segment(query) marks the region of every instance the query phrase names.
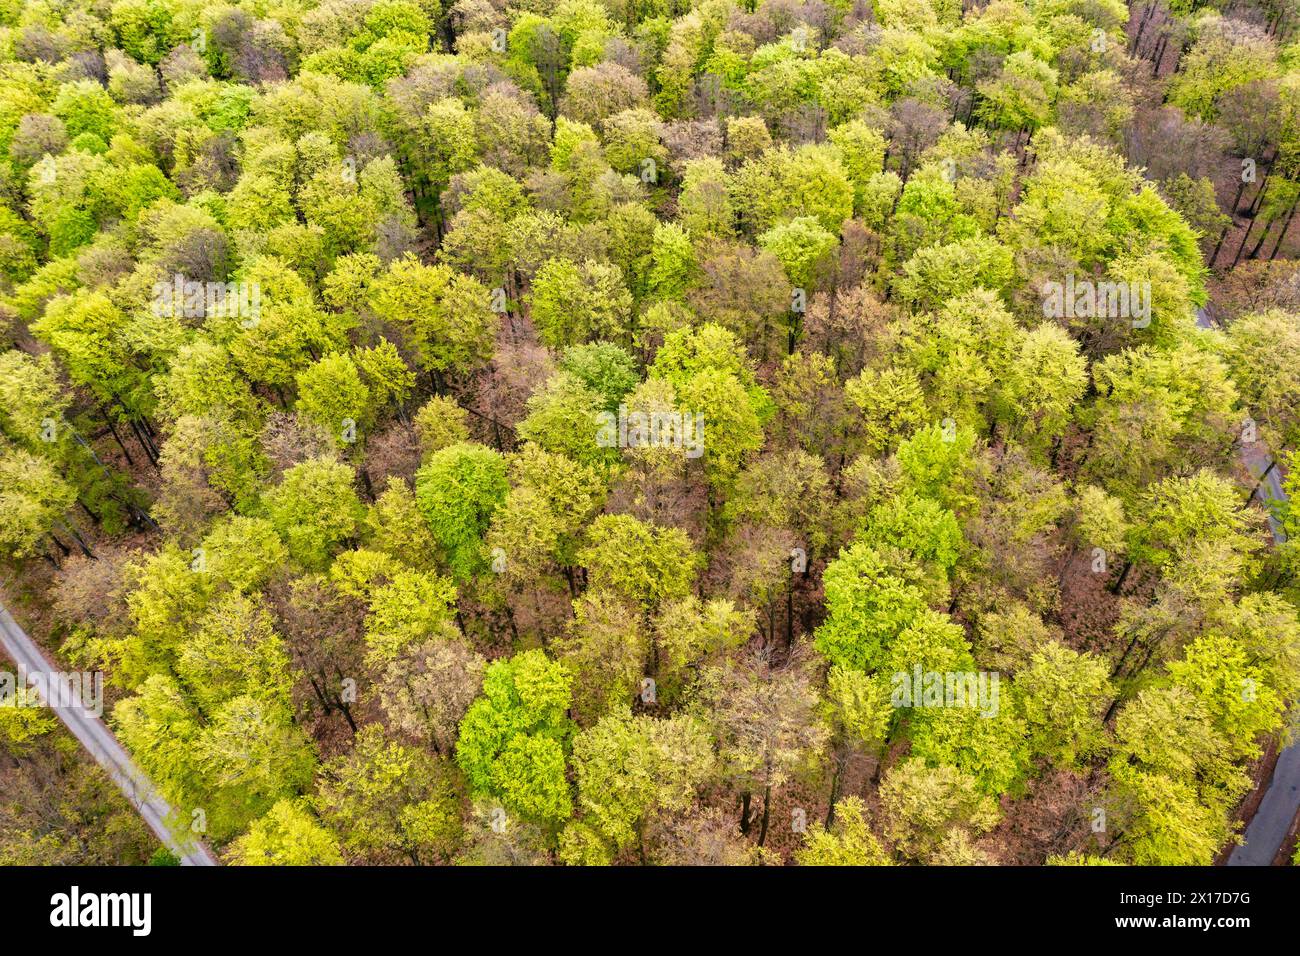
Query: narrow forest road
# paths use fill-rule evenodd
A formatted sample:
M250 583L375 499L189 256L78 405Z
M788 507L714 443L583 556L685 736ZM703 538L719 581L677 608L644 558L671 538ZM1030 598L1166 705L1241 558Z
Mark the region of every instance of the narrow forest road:
M1245 833L1245 842L1234 848L1227 862L1228 866L1270 866L1286 839L1300 806L1300 731L1296 741L1282 751L1278 758L1268 787ZM1256 495L1264 506L1275 543L1285 542L1285 533L1275 510L1289 500L1283 489L1279 472L1269 451L1261 441L1241 444L1241 461L1258 486ZM1197 323L1201 328L1212 329L1215 324L1207 309L1201 308L1196 313Z
M217 866L217 861L202 842L182 840L169 828L167 820L174 818L173 810L100 719L81 706L79 698L65 694L56 694L51 709L113 780L159 839L184 865ZM49 664L42 651L18 625L5 607L0 604L0 646L18 667L20 674L55 675L58 669Z

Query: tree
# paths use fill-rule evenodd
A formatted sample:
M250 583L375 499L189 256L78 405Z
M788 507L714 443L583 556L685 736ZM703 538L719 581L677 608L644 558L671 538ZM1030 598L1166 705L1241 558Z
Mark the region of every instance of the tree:
M309 568L321 568L327 563L333 550L354 537L364 516L364 509L353 487L354 476L351 467L327 458L314 458L286 470L280 483L266 494L266 506L272 523L294 559Z
M601 435L603 404L602 396L584 385L574 374L561 372L549 379L527 399L528 416L517 426L516 433L520 439L534 443L548 452L559 454L586 465L611 464L617 457L616 449L598 441Z
M952 832L962 834L968 839L988 830L998 819L997 805L981 791L973 778L950 766L927 767L920 759L912 759L891 768L882 782L880 792L885 834L904 857L921 862L937 861L942 855L945 841Z
M860 798L849 796L835 805L835 823L829 829L815 822L804 837L804 845L796 854L797 863L804 866L889 866L892 862L868 826L866 808Z
M251 593L258 590L277 574L287 561L288 552L269 519L232 514L214 523L200 547L204 569L215 578L242 592Z
M1280 310L1270 310L1264 313L1242 316L1229 326L1226 335L1226 356L1234 381L1241 393L1243 402L1250 415L1257 417L1267 440L1276 447L1294 447L1300 435L1300 421L1296 421L1295 410L1299 406L1300 382L1296 377L1297 364L1293 360L1300 351L1300 323L1294 315Z
M906 555L936 578L940 586L947 583L948 575L956 564L964 542L956 516L930 499L922 497L908 489L876 506L869 514L859 540L883 550L894 549Z
M966 699L953 706L924 707L914 712L909 733L912 739L911 754L933 765L953 767L973 779L981 791L994 796L1021 792L1028 770L1027 727L1013 696L1002 697L996 675L983 675L989 691L972 695L968 682L965 689ZM976 677L969 672L946 672L944 680Z
M975 436L969 429L941 422L924 427L898 445L896 456L902 475L917 493L933 500L959 514L965 511L971 499L969 493L974 460Z
M606 410L615 411L623 398L636 387L640 380L635 360L623 347L611 342L596 342L571 346L564 351L560 361L560 369L572 375L585 387L603 398Z
M555 347L578 345L601 339L620 341L628 337L632 300L619 270L611 264L590 259L577 263L567 259L550 259L534 277L530 301L530 313L544 342Z
M211 600L214 588L210 575L195 572L195 555L187 554L176 543L169 543L153 553L128 562L123 569L123 582L128 610L133 630L130 637L106 647L106 655L114 660L124 685L134 688L152 674L168 671L193 622L202 614Z
M674 223L661 223L655 227L652 238L651 253L651 266L647 280L648 293L661 300L681 299L685 291L695 280L698 269L695 251L689 234L680 226Z
M90 389L101 401L123 404L127 413L137 418L150 410L151 396L146 377L135 364L121 337L126 317L104 293L79 290L72 294L55 299L32 326L32 333L50 345L55 354L59 356L73 381Z
M887 141L882 131L872 127L860 120L852 120L829 131L829 139L839 152L841 162L854 185L854 211L860 215L867 211L869 184L872 177L882 172L887 151Z
M668 152L659 141L664 126L650 109L639 107L616 113L604 122L604 156L617 172L639 174L648 167L658 172L658 167L667 163Z
M375 403L353 359L343 352L325 356L297 375L298 398L297 411L307 421L320 427L322 431L331 436L336 446L342 449L366 434L375 417Z
M816 633L815 646L834 664L869 671L878 666L888 642L922 613L927 603L922 570L910 562L881 552L864 541L852 544L827 566L823 578L826 595L827 619Z
M490 291L476 280L442 266L424 266L411 253L391 263L387 272L375 279L371 286L368 301L376 316L402 330L424 369L437 373L469 373L491 358L498 322L496 314L492 312Z
M18 448L7 454L0 453L0 552L9 560L25 558L39 553L44 539L50 537L62 553L67 553L67 546L58 541L53 531L66 527L63 520L77 499L76 490L61 477L53 463Z
M191 636L179 650L174 669L182 687L203 713L213 713L223 703L235 697L246 696L282 706L288 703L290 695L290 662L281 638L274 632L272 618L260 601L233 590L215 600L199 620Z
M369 659L376 662L390 662L409 648L429 640L456 640L460 635L454 624L456 588L450 580L435 574L397 569L389 582L374 588L370 596L370 613L366 620L366 642Z
M577 562L587 569L589 587L596 592L606 591L618 595L650 612L666 601L684 597L689 593L699 559L687 535L678 528L656 528L627 515L600 515L591 524L586 534L587 545L577 553Z
M775 226L760 235L757 240L760 247L774 255L781 263L792 286L809 292L822 284L819 280L828 268L829 260L839 245L836 235L823 228L815 218L804 216Z
M513 484L502 507L494 514L487 542L493 554L505 561L505 569L497 569L510 581L534 582L557 567L563 572L572 592L577 585L573 572L578 545L584 528L599 508L606 491L605 479L599 469L544 450L528 441L510 462Z
M573 727L565 714L571 702L571 674L537 648L490 664L485 672L481 696L469 708L461 723L455 757L473 792L501 800L508 814L516 813L545 827L556 828L572 814L572 799L565 776L567 750Z
M64 393L51 357L34 358L18 350L0 352L0 398L3 402L3 409L0 413L0 433L33 451L39 451L41 444L60 439L58 425L71 401Z
M686 161L682 174L682 186L679 202L679 222L692 237L708 236L729 237L734 233L735 215L728 192L729 178L724 162L716 157L701 157Z
M609 859L626 848L636 847L645 862L645 831L658 815L686 811L694 801L697 788L707 779L715 764L711 740L705 728L691 717L680 716L659 720L652 717L614 711L574 738L573 761L577 779L579 818L568 825L561 838L561 858L569 862L591 862L590 849ZM594 835L595 841L578 835L581 830Z
M862 414L856 424L868 451L878 453L886 451L903 436L915 431L927 424L928 412L920 378L913 370L893 366L879 370L866 368L857 376L847 382L844 389L845 398Z
M1196 39L1184 58L1180 70L1171 82L1168 95L1170 101L1188 113L1211 122L1217 115L1217 100L1228 90L1272 74L1275 68L1273 46L1259 29L1236 20L1213 18L1202 22Z
M454 767L421 751L386 739L382 728L374 723L360 731L351 752L322 765L318 781L318 791L314 801L321 816L338 833L343 849L361 860L376 863L407 861L414 865L445 861L460 847L462 837L461 798Z
M560 660L574 674L574 715L582 725L588 725L613 709L630 702L643 674L650 648L650 642L637 607L609 593L590 591L574 602L574 617L563 636L556 640L555 648Z
M753 823L750 810L752 795L762 792L763 808L759 822L758 845L764 845L770 821L771 795L793 777L811 769L822 759L830 733L817 710L817 697L806 669L796 665L777 670L760 657L740 664L729 660L704 675L704 694L710 708L710 721L718 743L723 775L738 785L741 792L741 830L748 833Z
M1119 803L1127 811L1119 840L1138 865L1207 865L1232 832L1228 815L1249 786L1249 779L1230 762L1231 742L1214 727L1206 708L1194 693L1183 687L1145 689L1121 709L1115 725L1116 747L1109 765Z
M1024 443L1043 451L1055 446L1065 431L1087 386L1087 363L1080 354L1077 343L1059 326L1045 323L1028 332L1021 341L1019 359L1012 364L1006 390L1013 410L1012 431Z
M696 329L680 329L669 333L657 353L649 378L665 380L673 386L677 408L684 413L702 417L704 462L711 485L719 491L726 488L749 455L763 444L763 424L771 417L773 406L765 389L756 382L744 352L733 334L717 325L708 324Z
M1171 661L1168 670L1174 685L1190 691L1204 707L1211 722L1227 739L1237 759L1258 757L1258 740L1263 735L1275 732L1282 726L1284 703L1262 669L1255 666L1242 644L1227 635L1206 632L1185 648L1182 660Z
M647 102L649 93L645 81L620 64L613 62L605 62L589 67L580 67L569 74L560 106L566 117L596 126L613 116L638 107Z
M1072 768L1091 758L1104 745L1105 737L1102 721L1106 708L1114 693L1105 662L1087 654L1081 654L1053 641L1034 653L1027 667L1016 675L1014 691L1028 729L1030 751L1036 757L1046 758L1057 766Z
M1015 130L1032 129L1047 123L1051 115L1051 105L1056 93L1058 72L1026 49L1007 56L1003 64L1001 74L996 80L985 81L978 86L982 99L979 112L993 125Z
M403 479L390 476L385 489L370 507L365 520L366 535L372 546L398 561L417 569L434 567L437 549L436 542L409 486Z
M745 162L735 173L732 182L732 199L748 232L753 235L763 232L782 220L806 216L816 219L822 228L833 235L838 234L844 221L852 216L854 201L854 186L836 148L825 144L810 144L791 150L783 146L768 149L760 156Z
M849 668L834 665L829 669L822 710L831 731L831 756L834 764L827 822L828 827L836 814L842 775L849 756L855 748L863 750L879 759L894 717L894 709L887 693L887 685L881 680Z
M249 830L232 843L230 857L233 864L245 866L301 866L342 865L344 861L336 838L313 818L309 810L299 801L281 800L275 804L267 814L253 823Z
M506 462L501 455L481 445L465 442L450 446L432 454L417 474L415 490L416 501L455 577L460 581L476 573L484 564L483 541L494 513L505 500L509 488L506 476Z
M660 698L672 696L682 682L689 680L702 663L713 661L743 645L753 632L754 614L738 607L729 599L716 599L705 602L692 594L663 604L653 622L654 656L660 680L657 694Z
M307 739L291 724L285 702L245 695L230 697L201 719L174 680L163 674L154 674L142 684L138 693L116 705L112 716L121 739L168 796L185 810L202 810L211 839L228 840L269 810L279 799L300 793L310 780L316 762Z
M1194 786L1156 774L1148 774L1122 767L1114 773L1117 799L1132 808L1120 839L1136 865L1209 865L1230 834L1214 808L1200 804Z
M1188 477L1169 477L1152 486L1145 497L1141 524L1135 525L1130 533L1130 551L1135 558L1163 566L1186 554L1194 541L1198 547L1220 541L1236 560L1245 562L1260 545L1255 531L1258 527L1258 515L1242 507L1239 495L1231 483L1206 469Z
M389 726L420 743L430 745L439 755L451 755L460 722L481 689L486 660L460 639L435 639L406 648L386 666L377 691Z
M781 260L766 250L755 251L743 243L720 243L708 244L701 255L700 278L687 292L688 303L706 322L718 324L743 339L763 360L787 347L789 330L788 315L794 300ZM811 287L804 290L810 295Z
M1084 470L1088 476L1108 480L1107 490L1129 503L1135 501L1143 487L1159 476L1176 472L1175 462L1211 463L1222 460L1241 417L1234 409L1238 395L1220 358L1187 344L1161 352L1144 346L1107 357L1094 367L1093 376L1100 394L1086 422L1092 433L1092 448Z
M421 448L426 455L469 440L466 411L449 397L434 395L413 415L413 424L419 436Z

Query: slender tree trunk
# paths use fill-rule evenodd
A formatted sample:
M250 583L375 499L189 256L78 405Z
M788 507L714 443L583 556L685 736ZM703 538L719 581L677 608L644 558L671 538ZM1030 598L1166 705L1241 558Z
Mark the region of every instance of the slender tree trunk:
M1118 595L1122 588L1131 570L1133 563L1131 560L1127 560L1121 571L1119 578L1111 588L1111 593Z
M1151 75L1157 78L1160 73L1160 61L1165 59L1165 44L1169 43L1169 34L1161 34L1160 39L1156 40L1156 51L1152 52L1151 63Z
M87 516L91 521L94 526L99 527L102 523L100 516L91 510L84 501L78 498L77 505Z
M1148 3L1143 9L1143 14L1130 49L1130 53L1136 53L1141 43L1144 34L1152 15L1154 4Z
M885 758L888 751L888 740L879 748L880 752L877 755L877 761L871 777L871 784L876 787L879 784L882 777L885 766Z
M835 809L839 796L842 773L845 757L841 749L836 747L833 755L834 767L831 783L827 812L824 822L824 828L829 830L834 823L835 815Z
M793 644L793 590L794 584L792 576L787 589L786 644L787 650L791 648Z
M1267 237L1272 227L1273 223L1271 220L1266 223L1255 244L1248 255L1247 258L1252 260L1256 258Z
M1284 239L1290 227L1293 218L1296 212L1297 206L1300 202L1300 196L1293 202L1289 208L1276 242L1268 258L1270 262L1275 259L1282 245Z
M770 818L770 807L771 787L770 782L765 788L764 797L763 810L758 841L760 847L764 845L769 826Z
M132 417L128 419L128 423L145 453L150 463L156 470L160 470L159 465L160 453L143 427L143 422Z
M328 697L325 693L321 682L326 679L324 673L318 667L315 674L308 674L308 680L318 701L326 714L332 709L332 705Z
M122 438L116 428L111 415L104 414L105 420L108 428L118 446L122 452L126 460L128 465L134 467L134 461Z
M1263 485L1267 477L1274 469L1276 465L1276 461L1270 461L1269 465L1261 474L1246 501L1247 504L1254 499Z
M344 717L354 735L358 732L358 727L353 717L350 712L350 708L348 704L339 697L337 703L338 708Z
M1242 254L1249 239L1250 234L1254 226L1254 219L1248 220L1247 228L1232 263L1231 268L1236 268L1241 258Z
M1253 198L1251 204L1248 209L1248 214L1252 219L1257 215L1262 199L1266 193L1271 181L1272 172L1272 168L1270 167L1261 185L1259 190Z
M94 559L95 555L78 531L73 527L65 522L59 522L59 525L72 537L79 547L84 556Z
M519 634L514 616L513 610L507 600L504 608L513 641L517 643L519 639Z
M1209 258L1209 265L1211 269L1215 268L1220 250L1230 228L1232 224L1230 220L1222 229L1211 254Z
M1247 184L1246 180L1243 177L1240 182L1229 211L1234 220L1238 212L1241 197Z
M1117 679L1123 671L1128 658L1138 643L1139 641L1139 634L1135 633L1130 641L1121 657L1113 669L1111 676L1112 681Z

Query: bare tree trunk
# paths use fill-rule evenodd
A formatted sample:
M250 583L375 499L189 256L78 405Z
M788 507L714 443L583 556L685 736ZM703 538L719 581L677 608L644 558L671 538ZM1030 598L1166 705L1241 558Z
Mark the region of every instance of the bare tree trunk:
M1231 268L1235 268L1239 262L1254 225L1254 219L1248 221L1247 228L1236 254L1233 260Z
M1273 261L1276 257L1281 247L1290 226L1298 205L1300 205L1300 197L1299 195L1289 208L1276 242L1269 256L1269 261Z
M121 436L116 428L111 415L105 414L104 416L108 428L118 446L122 452L129 466L134 466L134 461Z
M764 845L769 826L770 816L770 807L771 787L770 782L765 788L763 810L758 841L760 847Z
M96 557L94 553L76 529L65 522L61 521L57 523L72 537L79 547L84 556L94 559Z
M1273 225L1273 221L1271 220L1266 223L1255 244L1246 258L1254 260L1256 258L1268 235Z
M1132 560L1126 561L1119 577L1111 589L1112 594L1119 594L1133 565Z

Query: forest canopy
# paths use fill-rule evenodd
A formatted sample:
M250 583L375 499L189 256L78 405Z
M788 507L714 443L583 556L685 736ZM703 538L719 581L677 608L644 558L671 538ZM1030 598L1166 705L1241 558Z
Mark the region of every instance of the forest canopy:
M595 0L0 0L0 599L63 666L106 675L108 726L193 832L228 864L894 865L899 864L1211 864L1240 839L1242 805L1277 748L1300 695L1300 513L1263 478L1300 492L1300 294L1292 220L1300 203L1300 10L1280 0L1193 4L1179 0ZM46 710L0 705L0 863L141 863L155 850L138 819Z

